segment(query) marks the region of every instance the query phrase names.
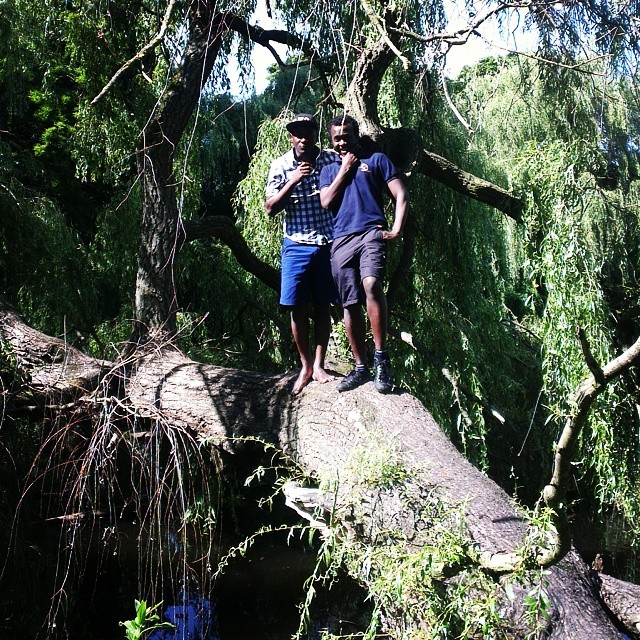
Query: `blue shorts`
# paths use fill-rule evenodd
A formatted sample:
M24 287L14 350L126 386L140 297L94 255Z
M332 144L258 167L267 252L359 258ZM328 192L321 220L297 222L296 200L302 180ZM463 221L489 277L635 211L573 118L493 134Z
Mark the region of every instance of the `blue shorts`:
M284 237L281 255L281 289L280 304L285 307L292 307L302 304L310 303L319 304L337 304L337 290L331 273L330 252L330 245L312 245L297 243Z

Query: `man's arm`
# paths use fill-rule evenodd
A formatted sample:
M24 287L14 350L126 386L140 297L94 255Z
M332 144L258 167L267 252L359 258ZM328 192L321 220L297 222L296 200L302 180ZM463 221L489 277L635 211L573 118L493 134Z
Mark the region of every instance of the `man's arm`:
M266 199L265 205L265 209L269 217L273 217L285 208L296 185L306 177L312 174L314 169L313 165L307 162L300 162L297 167L290 175L289 179L277 193Z
M382 232L383 241L392 242L399 238L402 232L408 213L408 199L407 192L402 180L398 178L394 178L387 185L392 198L395 202L395 213L394 222L391 230Z
M320 189L320 200L322 208L329 209L338 201L342 194L346 185L346 181L350 171L359 162L358 157L351 153L348 153L343 156L340 168L336 176L330 185Z

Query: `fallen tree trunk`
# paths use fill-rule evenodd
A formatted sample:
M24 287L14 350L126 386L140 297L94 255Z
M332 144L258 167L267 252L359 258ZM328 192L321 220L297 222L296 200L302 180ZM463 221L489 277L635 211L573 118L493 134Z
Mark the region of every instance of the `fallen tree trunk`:
M598 573L596 578L599 582L600 592L602 600L608 609L613 612L616 618L621 624L627 633L637 637L640 633L640 586L622 581L602 573Z
M370 383L349 394L337 394L334 384L310 384L299 397L290 396L291 375L272 376L205 365L190 360L172 346L149 345L130 357L121 401L141 417L158 418L174 428L187 428L200 440L240 454L242 437L251 436L276 444L324 482L333 505L331 531L338 542L348 542L355 549L376 551L366 564L355 560L348 568L381 602L384 623L393 637L412 638L430 624L410 595L396 607L378 594L376 586L389 567L389 549L403 559L421 558L428 563L445 556L436 549L424 555L438 540L433 531L456 528L463 532L467 546L456 562L442 561L429 577L451 599L465 584L466 599L494 597L506 637L523 637L535 631L540 637L587 639L620 638L599 598L600 583L574 551L546 572L524 569L508 588L509 574L481 569L482 560L510 552L523 544L527 535L527 523L507 495L456 450L421 403L407 392L384 396L375 393ZM76 401L88 407L99 401L88 392L99 387L96 371L106 372L106 363L95 361L56 340L28 328L11 308L3 304L0 308L0 333L5 349L28 376L24 383L51 409L62 398L68 405L75 391ZM360 459L379 448L384 454L390 477L377 477L383 464L364 471ZM634 607L626 600L609 597L610 607L629 612ZM533 592L540 595L541 610L527 608L525 594ZM481 584L476 581L479 574L487 577Z

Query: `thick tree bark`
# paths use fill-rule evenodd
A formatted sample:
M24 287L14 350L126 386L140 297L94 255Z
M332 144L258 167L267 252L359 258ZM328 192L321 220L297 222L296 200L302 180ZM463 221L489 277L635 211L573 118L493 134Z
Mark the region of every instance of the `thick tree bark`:
M41 414L48 405L60 406L73 402L84 395L96 389L102 377L110 369L110 363L94 359L73 348L64 340L48 337L26 325L16 310L0 299L0 356L3 366L1 371L12 374L13 390L3 386L4 413Z
M609 610L613 612L627 633L636 637L640 637L640 586L621 581L605 574L598 573L596 579L599 583L600 593L602 601Z
M175 330L175 313L177 309L173 267L177 255L180 224L176 194L177 179L174 174L173 159L183 133L200 97L201 90L210 74L219 51L223 35L227 30L226 14L214 15L209 2L195 2L191 5L189 30L184 55L184 61L143 133L137 152L137 162L142 181L143 207L134 311L137 323L134 341L146 334L160 332L170 334Z
M520 222L524 204L522 200L498 186L461 169L448 160L432 152L421 150L416 160L416 170L433 178L461 194L476 200L503 212L516 221Z
M349 394L337 394L334 384L312 384L298 397L290 396L291 375L273 376L203 365L189 359L169 344L139 351L120 400L140 417L159 418L170 427L185 429L216 446L236 452L236 438L251 436L275 443L306 469L326 480L334 480L334 525L346 534L373 545L381 543L389 530L403 534L408 552L421 548L430 535L419 515L421 496L436 496L448 515L464 511L465 532L472 544L473 558L507 553L522 543L528 527L508 496L460 455L418 400L406 393L385 396L375 393L370 383ZM99 372L105 372L107 363L94 361L58 341L25 326L16 312L4 304L0 309L0 337L21 370L27 373L25 385L52 409L64 389L66 402L75 397L90 413L92 403L99 407L89 392L99 386ZM562 562L550 569L541 586L550 598L550 619L545 632L550 638L605 639L620 637L598 599L599 582L573 551ZM353 471L354 454L380 443L392 444L400 465L410 472L403 486L390 491L361 484ZM501 595L502 614L515 639L531 629L525 624L521 599L511 600ZM422 621L413 619L410 609L389 614L389 629L417 629ZM610 607L633 613L633 605L626 600L609 597ZM411 506L398 498L400 489L417 497ZM366 585L372 574L356 576ZM455 568L450 568L448 580L456 580ZM500 581L496 578L495 590L501 592Z

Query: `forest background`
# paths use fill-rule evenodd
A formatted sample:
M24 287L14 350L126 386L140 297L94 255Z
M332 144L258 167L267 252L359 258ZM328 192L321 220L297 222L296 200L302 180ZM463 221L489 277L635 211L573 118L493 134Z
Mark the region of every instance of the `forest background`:
M264 187L269 160L289 147L282 125L293 112L314 112L322 124L347 104L357 58L381 27L376 15L402 14L404 44L377 85L376 110L380 130L417 131L426 149L511 194L517 207L495 206L405 163L412 215L402 246L392 250L389 289L393 359L397 384L421 400L460 452L522 504L533 508L552 472L554 446L574 407L575 391L592 370L589 357L602 366L631 346L640 335L638 314L640 113L637 77L638 13L635 3L521 3L467 6L467 30L447 31L445 8L438 3L285 3L271 8L301 45L271 70L268 87L260 94L251 93L250 55L256 39L229 29L174 157L178 213L187 237L175 265L175 340L181 351L199 362L271 374L295 369L297 360L286 318L278 308L276 291L238 260L237 241L201 231L222 217L241 233L252 255L268 266L278 268L281 229L263 213ZM190 3L6 0L0 4L0 298L18 308L28 324L99 359L119 360L131 335L144 195L135 149L184 54ZM637 530L640 505L640 403L637 374L632 368L606 386L595 400L575 453L567 503L575 544L589 563L598 555L612 575L638 583ZM463 46L490 13L507 23L516 13L538 39L537 49L484 58L449 79L443 72L450 48ZM2 426L3 510L11 523L42 435L25 413L4 410ZM237 52L249 94L241 103L230 93L229 56ZM337 316L330 356L338 369L349 353ZM3 353L3 385L15 377L10 353ZM223 7L251 21L254 3Z

